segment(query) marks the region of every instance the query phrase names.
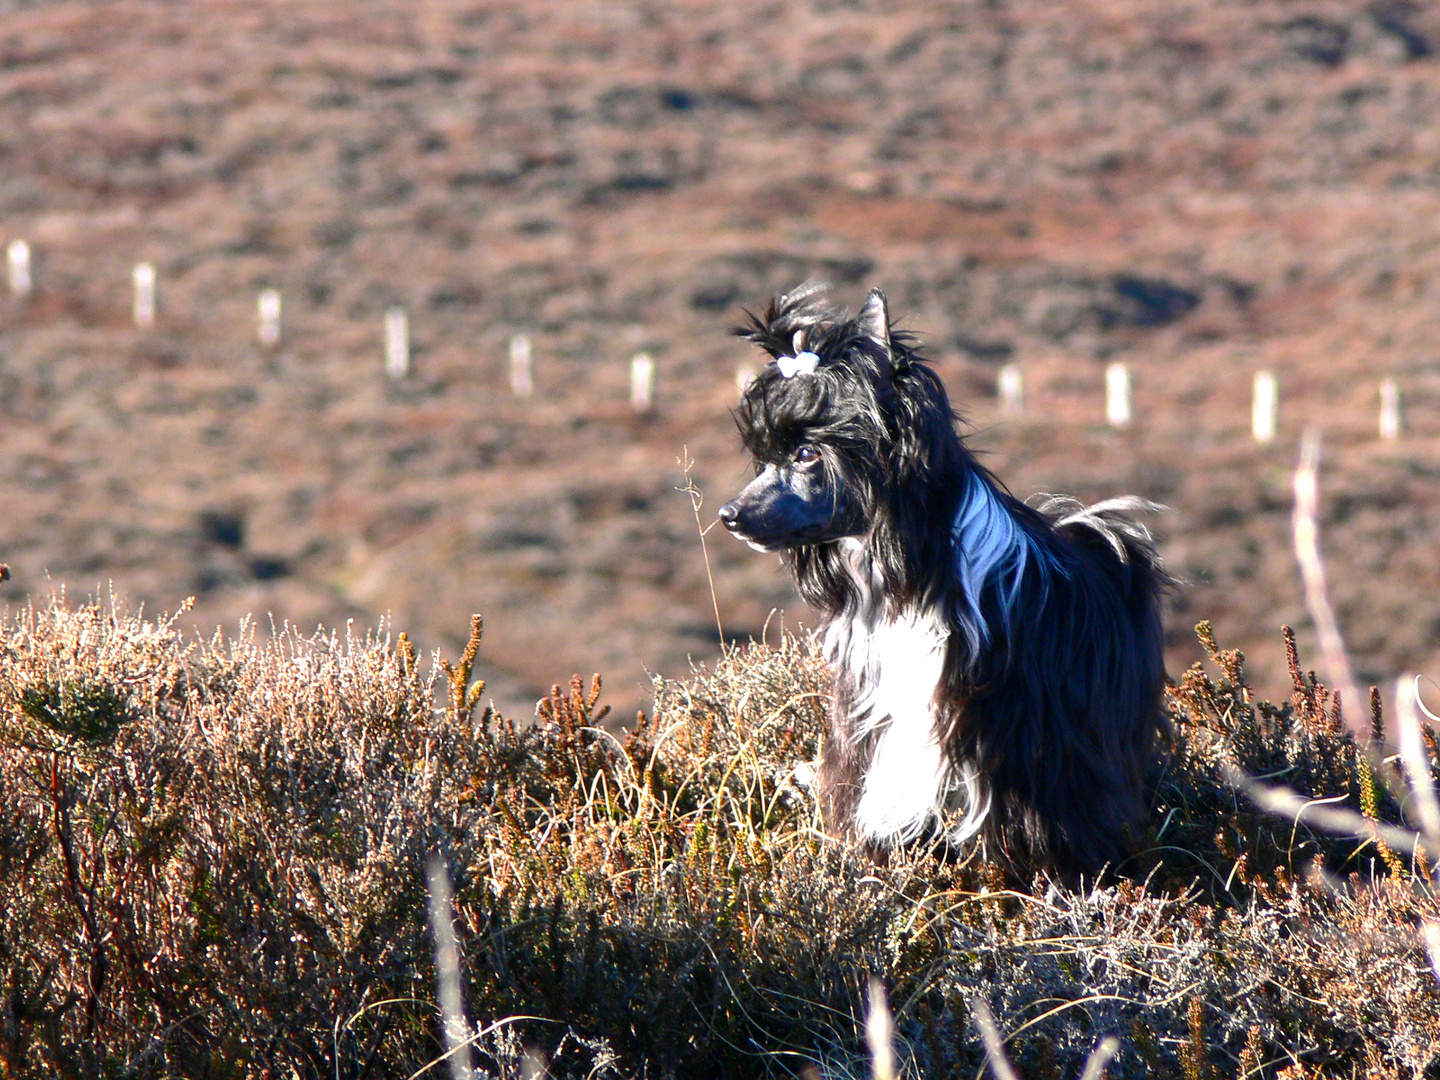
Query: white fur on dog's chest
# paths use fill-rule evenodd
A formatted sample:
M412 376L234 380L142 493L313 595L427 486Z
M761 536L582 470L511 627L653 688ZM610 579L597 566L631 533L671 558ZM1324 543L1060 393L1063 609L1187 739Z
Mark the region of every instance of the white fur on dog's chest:
M892 618L886 616L878 582L866 570L857 544L849 553L862 601L851 617L837 619L826 628L825 645L829 660L846 671L855 690L851 734L857 740L877 734L853 821L859 834L884 846L915 839L939 819L956 788L970 788L965 777L955 777L941 747L935 721L935 697L943 676L948 631L935 612L915 612Z

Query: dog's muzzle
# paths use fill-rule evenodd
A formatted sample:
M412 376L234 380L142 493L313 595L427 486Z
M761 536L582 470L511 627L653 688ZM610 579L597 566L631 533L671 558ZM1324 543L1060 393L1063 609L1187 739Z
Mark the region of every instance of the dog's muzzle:
M740 511L739 501L735 500L721 506L717 513L719 520L729 532L737 538L743 541L754 550L763 553L771 553L776 549L758 542L745 532L740 523Z
M739 510L737 503L732 501L721 506L718 511L718 517L721 522L729 531L734 532L738 528Z

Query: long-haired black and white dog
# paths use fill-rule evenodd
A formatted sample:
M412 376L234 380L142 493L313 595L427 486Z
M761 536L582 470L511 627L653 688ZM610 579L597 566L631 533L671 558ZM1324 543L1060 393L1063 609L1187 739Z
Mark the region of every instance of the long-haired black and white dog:
M942 832L957 844L979 837L989 855L1019 868L1048 867L1064 873L1091 873L1121 856L1145 813L1144 781L1163 732L1161 597L1169 582L1146 530L1127 515L1154 507L1132 496L1089 506L1053 496L1036 510L1013 498L966 448L941 380L916 353L913 336L892 329L883 293L873 290L856 317L828 302L821 286L809 285L774 299L763 316L736 330L774 357L747 388L735 415L746 446L756 458L757 476L718 513L726 528L758 550L782 553L804 599L821 614L825 652L836 673L832 731L824 743L818 776L822 810L829 830L861 841L877 854L899 843Z

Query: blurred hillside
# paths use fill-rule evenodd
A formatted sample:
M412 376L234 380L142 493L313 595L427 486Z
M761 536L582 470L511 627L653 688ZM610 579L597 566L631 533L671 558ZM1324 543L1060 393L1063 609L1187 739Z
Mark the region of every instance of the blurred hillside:
M0 554L14 572L0 599L105 586L154 612L199 595L189 622L207 632L252 612L308 628L386 613L423 646L458 645L472 610L488 616L482 667L510 711L571 670L600 670L621 710L645 701L647 669L673 675L716 652L709 586L677 458L687 446L710 514L746 474L727 414L744 351L724 331L771 292L819 275L856 301L875 283L927 342L990 465L1017 492L1140 493L1175 508L1157 523L1168 560L1191 584L1174 606L1172 666L1192 660L1189 626L1202 617L1249 654L1259 688L1284 694L1276 625L1307 627L1289 541L1290 471L1303 425L1324 427L1323 534L1337 606L1363 680L1440 667L1440 13L1407 3L934 3L570 3L365 0L339 3L0 3L0 239L26 237L36 250L36 295L0 305ZM804 618L775 563L713 533L710 551L727 635L758 634L774 606ZM391 386L380 371L381 314L394 303L410 308L416 376ZM1248 439L1250 378L1264 366L1281 380L1281 438L1260 448ZM1120 434L1103 426L1102 369L1116 359L1133 366L1138 422ZM152 331L130 325L129 268L143 258L159 268L161 316ZM522 330L535 339L538 396L518 401L505 389L505 342ZM658 411L637 419L626 405L627 358L643 348L659 361ZM1399 379L1409 427L1399 444L1375 438L1377 379ZM264 286L283 292L285 337L274 354L255 344L254 296ZM1001 361L1025 368L1028 414L1001 421L992 388Z

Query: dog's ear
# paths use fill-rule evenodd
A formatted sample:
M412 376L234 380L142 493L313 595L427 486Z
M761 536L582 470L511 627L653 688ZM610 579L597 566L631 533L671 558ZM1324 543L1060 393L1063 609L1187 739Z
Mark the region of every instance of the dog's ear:
M894 357L890 337L890 324L887 301L882 289L874 288L869 293L858 315L858 322L863 331L881 347L886 358L893 363Z

